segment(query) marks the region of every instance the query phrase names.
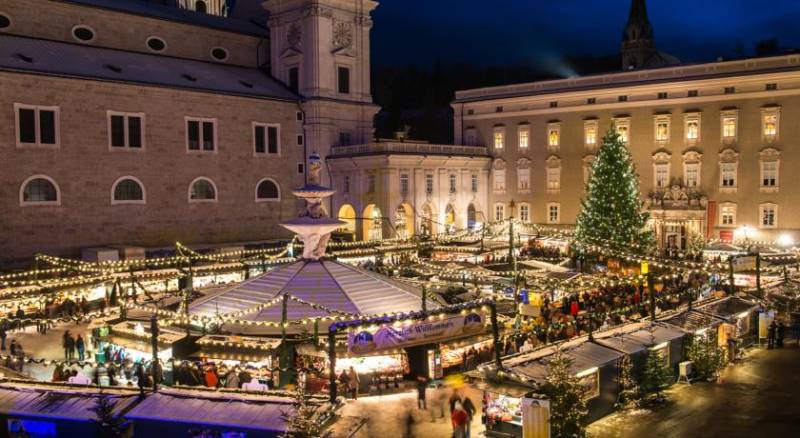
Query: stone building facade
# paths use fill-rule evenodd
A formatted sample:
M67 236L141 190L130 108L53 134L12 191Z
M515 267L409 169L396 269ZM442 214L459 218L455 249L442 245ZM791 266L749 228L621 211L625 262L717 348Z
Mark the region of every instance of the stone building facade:
M175 240L188 244L234 244L287 236L278 223L298 212L289 191L303 184L306 156L314 151L325 155L340 138L362 143L371 137L372 118L376 110L369 94L369 13L378 4L368 0L281 1L240 0L236 5L271 12L270 23L237 18L226 2L183 1L167 6L144 0L69 0L8 0L0 4L0 154L2 161L0 183L0 261L25 260L38 252L75 256L84 247L120 245L156 248L174 245ZM287 75L286 60L303 72L298 87ZM286 24L301 23L299 42L287 36Z

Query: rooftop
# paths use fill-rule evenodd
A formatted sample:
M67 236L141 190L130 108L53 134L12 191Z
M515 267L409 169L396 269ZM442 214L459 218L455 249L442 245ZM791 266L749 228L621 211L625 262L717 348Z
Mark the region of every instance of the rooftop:
M431 155L454 156L485 157L490 157L487 148L482 146L449 145L414 142L386 141L380 141L358 145L352 145L332 146L328 159L343 157L378 155Z
M139 84L280 100L295 101L300 99L284 85L259 69L134 52L0 34L0 70L37 73L57 76Z

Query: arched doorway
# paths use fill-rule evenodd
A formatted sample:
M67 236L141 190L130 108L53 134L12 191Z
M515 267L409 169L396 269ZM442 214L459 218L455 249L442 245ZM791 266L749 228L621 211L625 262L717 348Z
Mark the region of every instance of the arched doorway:
M395 219L394 226L398 237L404 239L413 236L414 232L414 216L412 207L406 203L402 203L397 208L395 212Z
M421 214L420 234L425 235L430 235L435 234L436 230L435 228L435 224L433 220L433 211L430 204L426 204L422 207Z
M474 205L470 203L467 210L467 226L469 230L475 230L477 227L477 214Z
M454 208L452 204L448 204L445 210L444 222L445 228L445 233L449 233L455 230L456 222L456 214Z
M340 231L353 234L355 235L356 231L356 212L353 206L349 204L344 204L339 209L337 217L338 219L347 222L338 230Z
M362 218L363 240L378 240L383 238L382 231L382 215L380 209L374 204L369 204L364 210Z

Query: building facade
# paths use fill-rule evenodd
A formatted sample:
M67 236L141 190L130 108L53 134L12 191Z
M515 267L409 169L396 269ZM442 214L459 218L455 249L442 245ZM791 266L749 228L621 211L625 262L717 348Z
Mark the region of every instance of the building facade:
M84 247L121 245L154 248L174 245L175 240L190 244L242 243L287 236L279 222L297 214L297 206L288 191L303 184L306 156L315 151L326 155L332 145L370 140L375 107L369 94L369 13L378 4L368 0L238 1L199 1L5 0L0 6L0 154L2 161L0 180L0 260L25 260L38 252L75 256ZM243 11L270 12L269 22L242 18Z

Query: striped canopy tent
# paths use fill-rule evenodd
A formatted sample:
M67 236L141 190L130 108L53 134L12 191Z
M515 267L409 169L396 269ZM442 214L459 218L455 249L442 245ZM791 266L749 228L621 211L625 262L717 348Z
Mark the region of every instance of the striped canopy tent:
M338 317L348 320L379 315L387 313L418 311L422 308L420 291L414 287L378 274L335 261L325 260L303 260L282 267L224 290L203 297L190 305L190 314L212 317L221 317L226 321L223 330L244 334L279 334L281 330L283 296L287 295L287 333L294 334L313 330L313 318ZM319 331L326 330L332 320L319 320ZM429 298L427 302L427 309L435 309L440 306Z

